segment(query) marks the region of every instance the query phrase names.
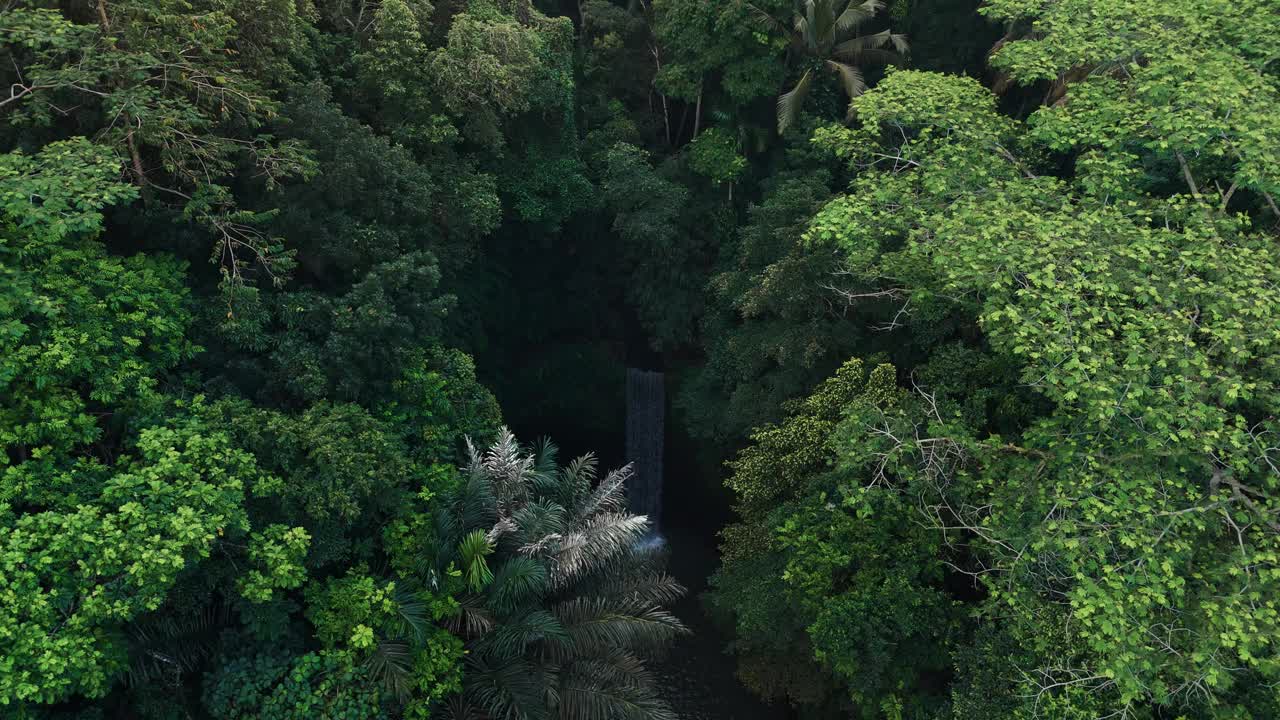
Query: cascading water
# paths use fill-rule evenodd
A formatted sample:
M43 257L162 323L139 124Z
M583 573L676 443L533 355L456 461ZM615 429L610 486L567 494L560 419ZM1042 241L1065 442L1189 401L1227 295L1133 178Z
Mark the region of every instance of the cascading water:
M655 538L660 525L663 477L664 425L665 400L664 377L662 372L628 368L626 390L626 460L634 464L634 474L629 482L627 494L631 512L648 516Z

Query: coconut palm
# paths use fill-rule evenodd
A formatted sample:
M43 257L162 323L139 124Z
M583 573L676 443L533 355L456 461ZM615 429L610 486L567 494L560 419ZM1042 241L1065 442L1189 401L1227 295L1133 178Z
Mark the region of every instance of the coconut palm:
M470 461L439 525L441 556L427 559L438 571L459 570L468 589L453 628L468 641L464 691L451 705L453 717L522 720L664 720L675 716L657 691L645 664L687 629L665 609L685 592L663 569L665 559L656 544L644 542L649 528L646 518L627 513L624 486L631 474L630 465L598 479L594 457L588 455L558 468L555 447L549 443L525 450L505 428L496 442L483 453L471 448Z
M798 117L818 72L829 72L837 77L846 95L852 100L867 88L859 66L871 64L881 65L899 62L908 48L905 35L893 33L888 30L868 35L858 35L858 30L884 6L882 0L797 0L791 29L787 30L783 23L752 6L766 22L776 29L791 35L790 54L800 59L804 68L802 75L791 90L779 96L777 103L778 133L783 133Z

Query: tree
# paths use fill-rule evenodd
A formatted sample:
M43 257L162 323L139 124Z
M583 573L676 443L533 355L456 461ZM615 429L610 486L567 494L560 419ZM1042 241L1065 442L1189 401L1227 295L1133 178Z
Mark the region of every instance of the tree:
M790 403L782 422L757 428L749 444L729 465L732 473L726 482L735 493L738 521L723 530L722 565L712 579L711 608L736 631L732 649L738 661L738 674L751 689L767 698L785 698L812 713L880 718L883 704L895 701L913 714L939 704L940 698L929 691L928 676L946 670L949 644L958 616L943 584L944 572L938 535L909 519L910 507L894 493L876 489L852 491L859 475L839 462L844 415L876 411L903 403L892 366L882 365L868 372L860 360L850 360L805 399Z
M863 169L848 195L832 202L814 219L810 240L844 248L856 297L895 297L912 308L941 303L971 314L993 351L1020 366L1019 378L1036 392L1036 413L997 435L992 427L971 427L932 411L896 419L880 414L850 428L849 459L866 474L866 487L890 485L919 500L918 511L972 552L971 566L1032 670L1009 690L1062 713L1145 712L1167 707L1206 715L1212 707L1251 702L1247 689L1273 676L1274 648L1265 638L1280 615L1263 600L1277 591L1269 566L1280 542L1268 436L1276 401L1269 358L1277 337L1266 320L1279 310L1274 264L1267 259L1274 238L1200 194L1156 194L1137 182L1139 157L1119 152L1079 155L1070 181L1042 174L1033 133L995 112L993 96L972 81L899 71L855 102L860 126L821 132L820 141ZM1044 128L1087 103L1070 110L1045 109Z
M600 188L604 204L613 217L612 230L620 240L620 250L635 279L625 285L626 296L651 334L662 344L676 344L690 340L702 288L696 277L697 258L705 253L690 233L683 233L679 220L688 200L688 191L652 167L648 152L628 143L616 143L599 158L602 177ZM671 261L677 257L680 261L673 267Z
M245 492L270 482L252 456L234 447L229 437L168 403L157 389L168 373L196 350L185 337L188 323L182 264L166 258L108 256L96 239L103 205L133 196L134 190L118 182L120 168L101 147L81 140L51 144L34 156L6 155L0 165L10 182L0 219L0 351L0 399L0 575L0 702L53 703L75 695L104 696L129 665L126 623L161 606L184 572L204 563L214 551L237 559L239 591L250 598L300 584L298 561L310 540L302 530L278 525L251 525L245 507ZM148 422L158 413L168 413L164 424Z
M1003 45L991 60L1019 83L1062 81L1067 99L1035 113L1034 137L1056 151L1102 151L1114 162L1133 154L1161 162L1160 178L1180 184L1192 196L1226 210L1261 204L1280 222L1275 196L1280 192L1280 158L1275 113L1280 104L1280 88L1271 65L1278 44L1272 26L1276 7L1266 0L1239 2L1184 0L1165 3L1142 0L1112 0L1102 3L1066 2L1040 6L1018 0L998 0L983 10L991 17L1009 22L1034 23L1037 35Z
M719 249L719 257L705 292L707 309L701 323L701 344L707 358L682 385L677 401L686 428L706 448L730 448L740 439L745 439L754 428L776 420L784 401L807 394L857 348L863 336L855 319L841 312L843 304L830 298L829 287L839 266L836 255L811 252L800 239L809 221L830 195L831 173L825 168L799 162L796 170L778 171L766 182L764 198L748 207L746 220Z
M276 3L241 14L242 5L186 7L150 0L99 1L91 4L92 17L26 3L5 12L0 27L0 44L6 56L4 80L11 91L0 103L16 124L36 130L64 121L91 127L96 141L127 159L129 177L149 202L172 202L186 217L202 223L216 237L213 255L229 278L239 282L250 272L279 281L291 266L277 239L266 236L258 227L267 216L238 208L229 183L243 162L268 188L289 177L306 176L311 170L310 158L299 143L277 140L263 127L279 109L272 90L246 67L299 42L295 3Z
M349 654L340 652L321 652L290 658L277 655L237 659L229 663L212 679L205 692L205 705L211 716L220 720L297 720L319 716L348 718L352 720L382 720L391 716L384 710L382 694L370 680L367 670L352 663Z
M660 544L645 540L649 527L645 517L627 514L624 487L631 474L629 466L598 479L594 458L588 455L557 468L555 447L546 442L533 452L521 448L507 430L483 453L473 449L459 489L449 500L437 526L439 540L425 549L429 583L456 566L469 591L460 598L459 630L468 640L467 668L462 695L452 707L456 717L570 718L673 718L645 663L685 629L665 608L684 592L663 570Z
M883 7L881 0L868 0L855 4L855 0L797 0L788 52L798 59L804 70L792 89L779 96L777 102L777 127L780 135L798 119L817 72L828 71L836 76L844 93L852 100L867 88L859 66L869 63L886 64L899 62L901 53L907 52L906 36L886 30L870 35L856 35L859 29ZM757 11L771 26L781 29L783 24L763 11Z
M772 35L761 31L752 20L752 9L744 3L706 3L683 0L658 0L652 4L653 47L649 57L655 66L655 86L661 93L695 105L700 97L710 100L718 86L726 106L739 109L756 99L772 94L784 79L786 68L776 55L786 46L787 30L770 25L769 30L777 30ZM786 5L779 2L765 6L766 10L783 12ZM667 142L679 141L667 127ZM667 116L665 124L670 125L673 119ZM683 128L675 128L677 135Z

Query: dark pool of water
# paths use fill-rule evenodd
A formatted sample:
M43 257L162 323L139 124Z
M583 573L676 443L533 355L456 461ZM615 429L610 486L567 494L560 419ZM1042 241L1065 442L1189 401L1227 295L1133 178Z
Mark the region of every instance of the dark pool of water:
M676 615L694 632L679 641L657 670L669 691L669 699L683 720L782 720L789 716L784 705L768 705L753 695L734 678L735 659L723 651L728 640L719 633L704 612L700 596L707 588L707 579L717 566L718 558L715 537L704 530L691 530L671 526L663 531L670 549L669 571L690 591L674 608Z

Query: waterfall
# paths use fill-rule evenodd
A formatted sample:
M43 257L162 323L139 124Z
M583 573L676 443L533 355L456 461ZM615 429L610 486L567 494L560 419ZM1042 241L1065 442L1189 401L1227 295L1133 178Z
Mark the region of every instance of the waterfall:
M627 492L630 509L634 513L648 516L652 529L657 532L660 522L663 476L664 423L665 401L664 376L662 372L628 368L626 387L626 460L634 464L634 474L629 483Z

